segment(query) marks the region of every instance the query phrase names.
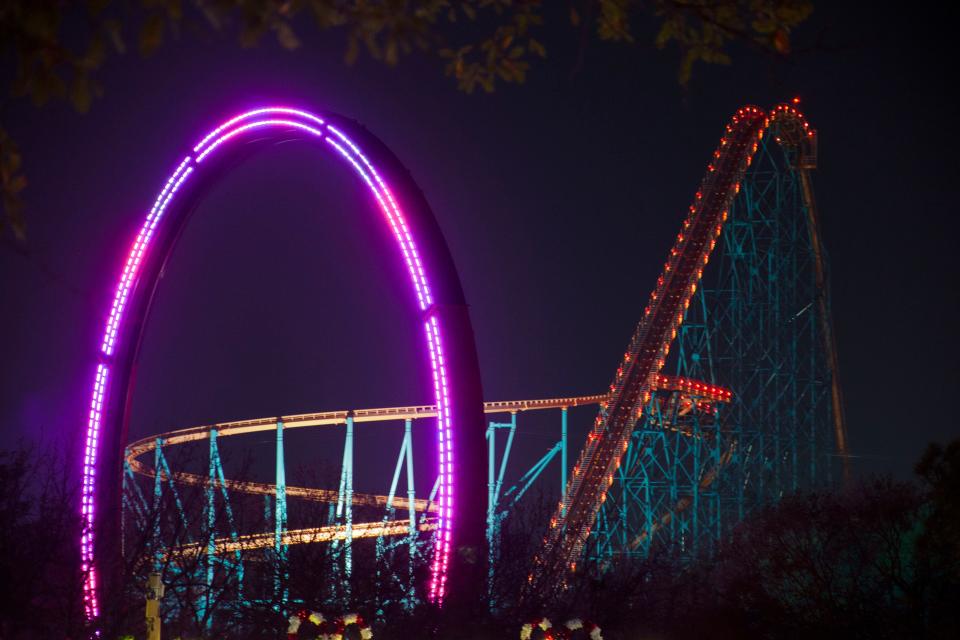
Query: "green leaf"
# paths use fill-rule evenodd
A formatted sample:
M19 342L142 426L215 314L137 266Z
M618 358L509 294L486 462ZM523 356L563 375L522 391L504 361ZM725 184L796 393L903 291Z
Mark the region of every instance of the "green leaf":
M528 46L530 51L542 58L546 58L546 50L544 46L538 41L536 39L530 38L528 42Z
M100 67L103 63L106 57L106 46L104 38L100 35L93 37L86 53L78 62L81 68L88 71L94 70Z
M382 52L376 39L376 35L373 33L367 33L364 37L364 43L370 56L375 60L382 60Z
M30 87L33 100L36 105L42 105L52 98L63 96L66 92L64 80L55 72L49 68L44 68L39 70Z
M89 79L86 74L80 74L75 77L72 84L70 95L70 99L75 109L81 113L86 113L90 108L92 101L92 92Z
M384 58L385 62L390 66L396 65L398 61L398 49L396 37L390 36L386 44Z
M91 15L97 15L101 13L110 4L110 0L88 0L87 3L88 10Z
M691 48L692 49L687 50L682 60L678 74L678 80L680 85L686 87L689 83L692 71L692 66L698 57L698 52Z
M182 5L180 0L169 0L166 2L168 17L173 21L178 22L182 19L183 15Z
M359 42L357 37L351 36L348 42L348 47L345 53L345 63L352 66L357 60L359 53Z
M662 25L655 39L655 46L659 49L663 49L671 39L675 38L676 31L676 27L673 20L667 20Z
M20 174L20 175L15 176L4 186L4 190L8 193L13 195L17 194L27 186L27 181L24 175Z
M162 42L164 27L164 18L159 14L152 14L142 26L139 37L139 46L141 54L145 55L149 55L159 47Z
M126 50L125 43L122 34L122 28L120 22L115 19L104 20L103 27L109 38L116 52L120 54L124 54Z
M768 17L764 17L763 19L758 19L753 21L751 26L754 31L759 34L772 34L777 28L777 23Z
M6 176L15 173L20 169L21 163L21 155L17 151L10 149L5 151L2 165L0 169L5 177Z
M294 50L298 48L301 43L288 23L283 21L276 22L275 28L278 42L285 50Z

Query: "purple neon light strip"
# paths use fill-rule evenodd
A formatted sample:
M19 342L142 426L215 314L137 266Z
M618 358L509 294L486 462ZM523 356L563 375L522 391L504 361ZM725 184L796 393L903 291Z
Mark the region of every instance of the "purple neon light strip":
M431 316L427 324L428 341L434 366L434 383L438 390L437 394L438 408L438 435L440 454L439 470L442 490L439 507L438 540L432 574L431 589L431 599L438 602L442 601L445 591L448 569L452 523L453 491L453 439L450 413L451 409L445 363L439 325L436 316Z
M197 156L197 163L202 162L206 156L216 149L220 145L236 136L249 130L262 127L281 126L291 127L301 129L318 137L323 137L323 132L311 126L290 120L271 119L257 121L240 126L225 133L218 138Z
M95 481L98 447L104 400L108 387L109 364L102 359L112 356L118 330L129 295L136 280L144 256L157 225L173 196L193 170L188 156L178 167L165 184L140 230L125 264L108 318L101 348L101 361L98 365L91 402L91 410L87 427L82 472L81 503L81 515L83 523L83 534L81 538L81 553L82 569L85 573L84 592L85 612L90 619L97 617L99 609L96 594L96 569L93 561L95 513Z
M401 233L399 225L391 210L389 209L383 196L364 169L350 153L341 145L328 136L325 141L335 148L354 168L374 194L383 211L400 246L408 267L408 271L413 282L420 309L425 310L432 301L429 297L429 290L425 288L417 276L414 266L413 257L415 248L408 244Z
M439 520L436 532L435 554L431 568L431 577L428 594L431 601L442 602L443 590L443 580L449 552L449 541L445 540L450 521L446 510L449 504L450 484L444 471L448 461L448 442L445 425L448 421L448 407L443 389L444 369L440 355L440 345L438 337L434 332L430 320L425 323L425 328L430 357L432 376L435 394L438 403L437 420L439 471L440 484L438 494Z
M377 184L385 195L396 218L399 227L399 231L394 227L405 253L412 276L418 289L422 288L425 304L421 303L421 310L424 310L433 303L432 297L418 252L408 229L404 218L390 191L383 182L375 169L360 150L341 132L333 126L328 126L328 130L341 139L361 160L373 176ZM409 255L407 255L406 247L409 247ZM395 222L391 219L392 227Z
M252 110L236 117L219 126L202 139L193 149L193 153L199 153L211 139L215 138L224 131L228 129L238 122L263 114L270 113L275 113L299 116L309 120L320 126L325 124L323 120L305 111L283 107L275 107Z
M83 532L81 538L81 568L85 575L84 604L86 615L91 619L98 616L98 604L96 598L96 572L93 563L93 536L95 509L94 493L96 454L104 400L110 368L104 363L99 363L97 370L89 416L83 470L81 509Z
M376 198L399 243L422 311L428 311L434 302L417 248L402 213L391 192L369 160L348 137L316 116L296 109L277 107L254 110L233 118L212 131L194 147L195 161L189 156L184 159L164 185L134 242L119 281L105 329L91 402L83 463L82 508L84 531L81 540L82 563L86 575L84 587L85 610L89 619L97 617L99 610L96 591L97 583L93 559L95 511L94 505L97 450L110 369L108 358L112 356L128 299L139 276L141 264L164 212L182 184L204 158L226 142L247 131L270 126L294 127L326 140L353 166ZM444 363L440 326L434 315L425 324L438 410L440 497L440 512L430 588L431 599L442 600L446 581L452 525L452 435L446 367ZM280 114L304 118L312 124L286 119L273 118L235 126L239 123L263 114ZM344 144L339 144L314 125L325 127Z
M159 220L172 196L193 169L187 166L192 158L186 157L165 184L140 230L129 255L116 292L101 347L102 352L106 355L112 355L118 326L132 284L136 279L143 256Z

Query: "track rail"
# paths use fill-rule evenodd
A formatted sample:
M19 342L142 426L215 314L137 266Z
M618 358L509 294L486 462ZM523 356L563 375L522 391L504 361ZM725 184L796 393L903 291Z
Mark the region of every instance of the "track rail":
M347 417L352 417L355 423L368 422L396 421L410 419L436 418L437 414L436 405L416 405L414 406L332 411L280 416L219 423L188 428L149 436L130 443L128 449L127 459L135 458L156 448L158 438L163 446L180 444L209 438L211 431L217 431L219 438L274 430L281 421L285 430L298 428L346 424ZM600 404L608 397L604 394L533 400L500 401L484 403L484 413L506 413Z
M325 543L346 540L348 536L346 528L340 524L283 531L279 543L285 546L302 544ZM263 548L274 548L277 542L274 531L260 533L221 537L214 540L215 553L220 555ZM409 519L381 522L356 523L352 526L350 539L374 538L382 536L404 536L410 534ZM186 544L175 548L175 553L185 555L206 553L209 546L207 542ZM431 518L417 525L417 529L422 532L435 530L437 526L435 519Z
M155 477L156 469L137 458L153 451L159 446L177 445L207 439L215 430L219 438L275 430L280 422L285 429L343 425L352 416L355 423L397 421L412 419L436 418L437 411L436 405L414 405L414 406L332 411L281 416L219 423L188 428L145 437L129 444L127 448L126 461L132 471L142 476ZM484 412L490 414L531 411L600 404L607 398L604 394L546 399L484 402ZM292 486L287 485L286 496L322 502L338 502L338 490ZM353 505L383 507L389 505L397 509L409 509L409 501L405 498L369 494L353 493ZM273 495L276 491L275 484L226 479L223 484L230 491L252 494ZM174 482L196 486L205 486L211 483L208 476L185 472L171 472ZM436 512L440 506L425 499L414 499L414 510Z
M284 429L341 425L352 415L355 422L383 422L437 417L437 409L433 404L400 407L330 411L218 423L162 433L137 440L127 447L126 461L133 473L152 478L156 476L156 469L138 458L161 447L188 443L206 439L215 431L219 438L273 430L282 422ZM409 519L353 523L349 535L344 525L333 525L285 531L280 541L285 545L304 544L373 537L410 535ZM513 413L596 405L601 405L610 398L607 394L526 400L484 402L484 412L488 414ZM679 392L682 400L692 403L728 402L733 395L730 390L700 381L676 376L659 375L654 389ZM215 540L214 548L220 553L276 546L276 532L267 532L225 537ZM410 503L405 497L353 493L353 505L409 510ZM286 496L322 502L336 503L342 497L337 490L287 485ZM277 489L275 484L225 479L221 484L229 491L251 494L273 495ZM175 482L195 486L207 486L211 482L209 476L173 471L170 478ZM424 499L414 499L413 506L416 512L436 513L440 507L435 503ZM418 526L419 531L430 531L436 528L435 518L427 517ZM200 544L188 544L177 547L178 554L200 550Z
M550 524L543 551L538 557L528 587L531 593L555 590L563 585L566 572L575 568L594 521L627 448L632 431L658 380L673 340L728 216L728 210L766 130L775 123L787 123L785 129L796 134L796 140L778 142L799 143L801 136L815 136L803 116L791 105L781 105L769 112L750 106L741 109L734 115L716 149L680 232L609 388L609 399L603 403L574 469L563 498Z

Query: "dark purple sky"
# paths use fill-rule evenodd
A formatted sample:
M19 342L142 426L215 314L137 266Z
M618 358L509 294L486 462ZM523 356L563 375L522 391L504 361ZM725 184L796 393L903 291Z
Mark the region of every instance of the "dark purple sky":
M834 308L855 469L906 476L926 443L956 437L958 277L956 261L958 109L947 97L952 40L940 32L945 15L847 15L822 2L814 19L797 34L797 42L813 41L820 28L842 49L801 56L790 66L773 66L740 53L732 67L697 67L688 93L678 88L676 52L591 44L583 70L572 76L577 38L564 24L546 34L550 55L523 86L503 86L494 95L458 93L435 60L407 59L395 70L364 60L352 67L342 65L343 42L302 25L305 47L292 54L269 42L241 51L230 37L181 36L148 60L132 55L110 61L100 76L107 91L87 116L58 104L38 110L10 102L2 119L23 150L31 188L26 192L29 258L0 249L1 421L4 447L42 432L52 439L80 440L95 349L120 261L161 180L189 145L222 118L254 105L282 103L332 110L359 119L399 155L428 197L456 260L472 313L488 400L596 393L608 383L726 120L743 103L768 106L797 95L820 136L820 167L814 178L826 245L832 258ZM142 355L131 430L135 436L212 421L326 409L420 403L430 398L417 373L419 337L408 316L409 294L389 245L355 182L328 157L302 146L289 145L259 155L217 186L191 221L160 286ZM299 463L336 454L298 451ZM530 450L547 442L543 431L530 433ZM368 447L371 467L391 458Z

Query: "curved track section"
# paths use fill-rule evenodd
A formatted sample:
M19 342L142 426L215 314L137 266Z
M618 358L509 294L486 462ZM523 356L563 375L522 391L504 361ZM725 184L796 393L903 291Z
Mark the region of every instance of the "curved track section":
M297 529L284 531L278 540L273 532L264 532L235 536L225 536L214 539L213 546L218 554L223 555L254 549L270 548L278 544L285 546L304 544L326 543L346 540L349 536L350 540L395 536L408 536L410 531L409 520L401 519L392 521L359 523L353 524L350 533L343 525L331 525L319 527ZM189 554L208 553L209 542L187 544L173 549L176 554ZM430 518L416 525L417 530L423 532L436 530L436 518Z
M417 405L413 406L331 411L219 423L177 430L149 436L131 443L127 446L126 461L134 473L153 478L157 470L138 458L155 450L159 443L164 447L208 439L213 431L220 438L275 430L280 421L285 431L292 429L344 425L348 416L352 416L355 423L396 421L410 419L436 418L438 414L437 405ZM484 413L502 413L552 409L599 404L606 399L605 395L545 399L490 402L484 403ZM401 497L353 493L353 504L358 506L391 507L405 510L409 508L408 500ZM322 502L337 502L339 494L336 490L286 485L285 491L287 496ZM223 484L230 491L250 494L275 495L276 484L226 479ZM173 471L172 478L175 482L197 486L205 486L211 483L207 475ZM437 512L440 506L425 499L415 499L413 508L418 512ZM675 381L680 378L664 377ZM718 396L724 392L718 389Z
M154 479L158 471L139 458L161 447L186 444L207 439L214 433L220 438L275 430L280 422L284 429L333 426L345 424L349 415L356 422L381 422L438 417L436 405L415 406L332 411L219 423L177 430L149 436L130 443L125 458L131 472ZM350 531L341 524L284 531L281 540L283 545L329 542L337 540L409 535L409 519L353 523ZM659 375L653 388L660 391L677 392L681 402L688 405L708 403L725 403L730 401L732 392L724 388L684 377ZM595 405L601 405L609 400L609 394L542 399L484 402L485 414L514 413ZM269 547L278 544L273 531L218 538L213 545L217 553L231 553L237 550ZM353 493L353 505L409 510L409 500L403 497ZM337 490L285 485L286 496L321 502L335 503L342 498ZM273 495L278 491L275 484L225 479L215 484L231 492L265 495ZM170 480L180 484L205 487L211 484L210 476L172 470ZM426 499L414 499L413 511L437 514L439 505ZM418 525L419 531L434 531L437 527L437 517L432 515ZM206 545L190 544L176 548L180 552L198 551Z
M352 505L383 508L386 515L382 520L321 526L220 536L211 541L191 542L170 547L163 551L164 555L189 556L199 554L227 555L254 550L305 544L329 543L349 540L410 536L412 531L436 532L438 505L430 500L414 499L412 511L407 499L393 496L352 493ZM344 424L349 415L357 422L383 422L422 418L437 418L437 407L430 405L313 413L219 423L158 434L132 442L127 448L126 461L132 473L156 479L157 470L139 458L163 447L186 444L210 438L215 432L218 438L274 430L280 422L284 429L334 426ZM714 404L731 402L733 393L727 389L685 377L660 375L654 386L656 390L668 393L685 408L681 412L709 410ZM509 400L483 403L486 414L518 413L604 404L610 397L605 394L531 400ZM231 492L274 496L278 489L275 484L221 479L211 483L210 476L171 470L169 479L166 471L160 470L161 479L184 485L210 487ZM344 498L335 490L285 485L286 497L333 503ZM391 514L398 509L424 513L411 528L410 519L397 519ZM689 436L681 427L673 425L677 431Z
M538 557L528 586L531 593L551 591L562 585L567 571L574 570L597 514L628 446L633 428L647 403L674 339L727 218L729 208L765 132L774 124L797 139L781 142L798 144L803 136L813 137L814 133L798 110L789 105L781 105L768 112L749 105L734 115L716 149L675 243L609 388L610 398L603 404L587 439L547 535L543 551Z

